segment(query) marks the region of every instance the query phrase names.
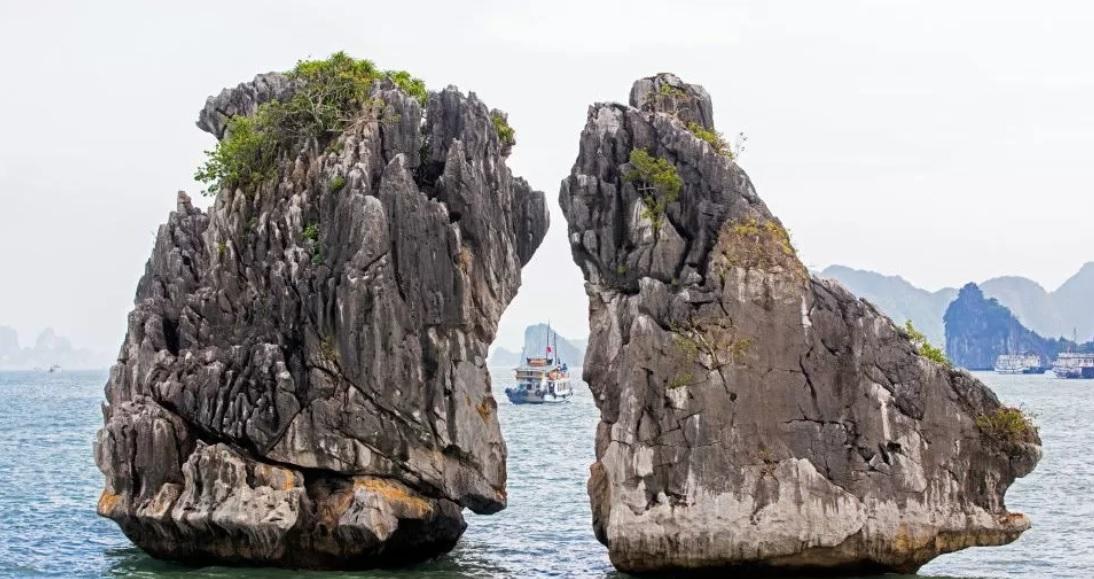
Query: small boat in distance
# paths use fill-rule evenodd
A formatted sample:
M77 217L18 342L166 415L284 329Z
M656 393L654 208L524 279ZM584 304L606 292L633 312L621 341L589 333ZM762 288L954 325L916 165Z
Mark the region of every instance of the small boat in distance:
M1053 372L1058 378L1073 379L1094 379L1094 354L1088 353L1078 353L1068 352L1059 354L1052 368Z
M1001 354L997 358L994 365L994 372L1002 374L1042 374L1046 372L1047 367L1043 365L1040 356L1036 354Z
M568 366L557 354L557 337L548 329L548 339L544 357L526 357L523 350L521 358L524 362L515 369L516 384L505 389L506 395L512 404L534 404L557 403L568 401L574 394L570 384Z

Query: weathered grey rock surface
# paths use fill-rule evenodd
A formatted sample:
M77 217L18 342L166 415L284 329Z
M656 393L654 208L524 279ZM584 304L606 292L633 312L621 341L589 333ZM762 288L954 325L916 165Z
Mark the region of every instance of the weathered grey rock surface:
M586 277L592 332L583 369L601 412L589 485L596 534L619 569L634 572L686 569L744 568L766 571L912 571L939 554L971 546L1003 544L1014 540L1031 524L1024 515L1007 512L1003 496L1014 479L1031 472L1040 456L1039 438L1031 429L1016 437L989 436L976 422L1002 409L995 395L974 377L919 356L913 344L891 321L835 283L812 278L798 260L783 228L757 195L746 173L733 161L688 131L682 119L712 128L710 102L706 92L669 74L637 81L629 106L604 102L590 107L575 166L560 190L573 256ZM659 216L643 199L628 156L636 148L672 162L684 187Z
M106 387L105 425L98 435L95 458L107 481L97 511L117 522L132 541L155 556L180 560L315 567L364 567L424 558L451 548L465 528L462 508L489 514L506 506L506 455L484 358L501 314L519 287L521 267L531 258L549 226L544 196L510 174L487 106L451 87L430 95L425 107L386 81L377 81L370 96L383 102L380 119L364 116L320 151L317 144L279 162L277 176L253 192L222 191L208 214L193 207L185 193L159 233L129 319L128 333ZM264 75L209 100L198 125L220 138L230 115L253 113L259 102L288 95L284 77Z

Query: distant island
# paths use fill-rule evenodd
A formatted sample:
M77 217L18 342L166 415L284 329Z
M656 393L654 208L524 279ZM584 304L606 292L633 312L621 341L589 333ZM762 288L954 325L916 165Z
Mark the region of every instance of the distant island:
M1020 276L1008 276L993 278L976 285L985 297L998 299L999 304L1006 307L1021 324L1041 336L1070 338L1076 333L1081 340L1094 338L1094 262L1090 262L1055 290L1050 292L1034 281ZM833 265L820 272L820 276L838 281L859 296L874 304L900 324L910 319L927 337L932 343L942 345L946 339L943 318L948 307L958 296L958 288L945 288L932 292L917 287L900 277L838 265Z
M1079 344L1063 338L1045 338L1024 326L1013 313L996 298L988 298L977 284L969 283L961 289L956 300L949 305L944 316L946 352L949 359L957 365L972 370L991 370L998 356L1004 354L1035 354L1040 357L1042 364L1048 366L1061 352L1094 352L1094 342Z
M549 333L549 328L547 324L541 323L528 326L524 334L523 350L527 356L542 355L545 351ZM556 333L558 354L572 367L582 366L585 354L586 340L568 339ZM501 346L495 345L492 349L487 364L492 367L513 367L521 363L521 346Z
M54 330L47 328L38 335L33 345L24 347L20 343L17 332L12 328L0 325L0 370L19 370L46 369L57 367L68 369L88 369L105 367L108 361L104 355L85 348L75 348L68 338L58 335Z

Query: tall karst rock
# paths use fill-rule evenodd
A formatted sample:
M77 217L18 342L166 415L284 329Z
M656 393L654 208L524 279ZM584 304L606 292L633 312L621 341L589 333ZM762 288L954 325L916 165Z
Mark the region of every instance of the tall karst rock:
M714 130L707 91L667 73L635 83L629 105L602 103L590 107L577 159L560 192L573 255L586 277L592 333L583 370L601 412L589 485L595 533L619 569L632 572L724 568L823 572L912 571L937 555L971 546L1003 544L1014 540L1031 524L1025 515L1007 511L1003 495L1014 479L1032 471L1041 453L1033 425L1019 416L1018 429L999 428L996 418L1013 416L987 387L966 373L924 358L901 328L834 282L812 278L797 258L786 234Z
M97 511L117 522L132 541L154 556L181 560L329 568L362 567L420 559L450 549L465 529L462 508L489 514L506 506L506 456L485 361L499 318L519 287L521 270L543 239L549 221L543 194L511 174L504 161L512 140L498 137L501 114L453 87L415 97L398 87L397 76L376 75L337 132L280 146L270 173L250 187L222 187L209 213L196 209L185 194L159 232L129 319L128 333L106 387L105 424L98 437L96 459L107 480ZM263 75L209 99L198 125L221 140L231 132L233 115L254 115L262 103L291 98L303 81L292 73ZM351 70L372 70L351 62Z

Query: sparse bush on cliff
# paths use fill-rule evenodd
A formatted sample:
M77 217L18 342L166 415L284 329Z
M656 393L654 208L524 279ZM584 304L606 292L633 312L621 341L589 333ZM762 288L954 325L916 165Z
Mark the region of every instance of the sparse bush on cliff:
M693 364L709 364L711 369L720 369L730 365L742 363L753 344L752 338L741 336L732 320L721 319L701 324L691 319L685 323L672 326L673 338L677 352L687 362Z
M904 331L908 336L919 355L949 368L952 364L941 349L931 344L926 338L924 334L914 327L911 320L907 320L903 328Z
M683 182L673 164L666 159L654 156L644 149L632 149L629 158L631 169L624 176L625 180L636 183L644 205L643 215L653 221L655 229L659 228L662 217L668 205L676 201L683 187Z
M797 272L804 277L806 273L804 268L796 258L796 252L791 242L790 233L775 220L768 220L761 223L754 218L746 218L723 227L716 249L721 257L721 266L726 267L742 267L748 269L754 268L768 270L778 267Z
M314 224L309 224L304 228L303 233L303 238L307 241L314 242L318 240L319 232L318 225Z
M379 71L371 61L349 57L342 51L325 60L300 61L288 75L297 85L291 98L261 104L252 116L236 116L229 121L225 134L214 150L206 152L207 160L195 173L195 179L206 184L208 193L213 194L225 188L251 189L274 174L278 155L302 143L325 140L341 132L365 112L379 113L384 104L369 98L373 82L385 76L409 95L423 102L427 95L423 82L404 71Z
M1010 445L1036 441L1037 428L1034 423L1032 417L1028 415L1019 408L1011 407L1001 407L993 412L978 416L976 420L976 425L986 436L998 442Z
M735 158L735 154L720 132L706 129L698 123L693 121L688 123L687 127L690 132L698 138L706 142L718 153L732 160Z
M694 375L690 372L683 372L672 377L668 382L666 386L667 389L674 389L686 386L694 381Z
M334 177L331 181L330 186L330 190L335 193L341 191L344 187L346 183L345 178L340 175Z
M500 114L496 112L491 113L491 120L494 128L498 135L500 141L503 147L508 146L513 146L516 144L515 135L515 131L508 123L506 118Z
M406 94L415 98L424 106L428 98L428 93L424 81L412 76L409 72L402 70L396 71L388 71L386 74L389 79Z
M663 83L659 86L657 99L659 107L669 112L674 115L678 115L680 106L686 102L688 95L683 89L673 86L667 83Z
M311 245L311 259L313 264L321 264L323 260L322 253L322 249L319 243L319 226L313 223L306 226L303 231L303 239Z
M743 132L738 132L734 143L731 148L731 155L734 160L739 160L745 150L748 139L747 135Z

